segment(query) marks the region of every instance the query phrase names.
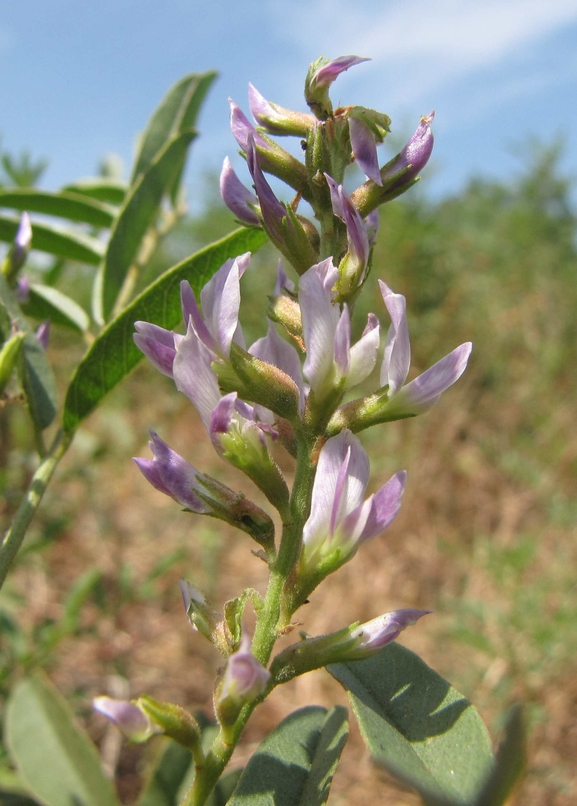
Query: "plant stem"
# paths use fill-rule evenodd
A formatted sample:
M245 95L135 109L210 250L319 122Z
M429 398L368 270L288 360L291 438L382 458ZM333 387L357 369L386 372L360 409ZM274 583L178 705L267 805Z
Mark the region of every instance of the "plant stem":
M59 431L50 450L40 463L33 476L27 491L0 546L0 590L5 580L8 572L22 544L28 527L41 501L48 484L57 465L66 452L72 440L73 434L65 434Z

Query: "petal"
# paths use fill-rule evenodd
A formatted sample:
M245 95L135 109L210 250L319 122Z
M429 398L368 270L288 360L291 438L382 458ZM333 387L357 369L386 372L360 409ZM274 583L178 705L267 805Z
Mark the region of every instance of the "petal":
M373 314L369 312L367 324L362 336L352 347L350 351L350 366L347 378L346 387L348 389L360 383L368 377L373 370L376 364L380 340L380 325L377 317Z
M268 149L268 146L258 133L256 129L239 107L235 103L231 98L229 98L230 112L230 124L232 133L241 149L248 154L248 141L249 135L252 135L259 146Z
M400 508L407 475L405 471L399 471L372 497L371 508L359 539L364 542L377 536L389 525L396 516Z
M338 277L338 271L332 262L332 258L328 258L312 267L300 277L298 297L302 315L303 336L307 351L303 369L304 374L313 388L319 388L333 369L333 349L335 332L340 316L339 306L332 303L332 289Z
M281 243L284 239L282 228L282 222L286 215L286 210L277 198L265 177L260 166L254 138L249 134L247 142L247 163L254 182L264 223L271 236Z
M399 394L399 404L408 410L417 412L424 411L433 406L437 401L442 393L460 378L466 368L472 348L472 342L462 344L404 387Z
M378 161L376 140L373 134L367 125L362 121L353 117L349 117L349 128L352 152L358 165L368 178L375 182L377 185L382 186L382 181Z
M198 471L165 443L155 432L151 430L151 446L154 456L154 461L158 469L158 474L163 485L168 491L169 495L185 507L197 513L207 513L211 511L210 507L206 504L195 494L195 490L198 486Z
M381 386L389 385L389 392L390 398L399 390L405 381L410 368L411 354L407 320L406 315L406 298L402 295L396 294L383 282L379 280L381 292L392 321L387 337L381 371L380 380Z
M370 470L368 458L358 438L351 433L348 429L344 429L340 434L327 440L320 453L313 489L310 514L303 531L303 540L305 544L316 544L326 539L338 527L340 522L351 512L361 505L369 478ZM342 471L346 465L346 479L344 481ZM338 518L335 514L335 506L338 512Z
M434 143L434 137L430 127L435 115L433 110L429 115L421 118L419 125L410 139L398 155L381 174L383 182L394 180L388 187L389 191L402 186L413 180L426 165L431 155ZM408 170L395 180L395 175L408 168Z
M236 174L228 157L226 156L220 176L220 192L223 200L227 206L239 220L248 225L259 226L260 220L257 214L253 208L258 205L258 199L241 181Z
M126 736L134 741L143 741L151 735L155 730L150 721L140 709L132 703L127 701L118 700L105 696L98 696L93 701L93 708L105 716L115 724Z
M311 78L310 83L314 88L330 86L341 73L356 65L371 59L360 57L353 55L339 57L329 61L317 70Z
M350 367L351 331L350 315L347 305L344 305L343 309L335 330L334 341L334 355L333 357L334 363L341 378L348 376Z
M207 430L209 430L212 412L220 400L221 396L216 376L211 367L213 356L198 337L192 326L189 324L187 334L180 342L177 348L173 369L175 382L178 390L184 393L196 407Z
M241 297L240 290L240 280L250 261L251 253L247 252L234 259L227 260L203 288L200 296L204 320L209 331L218 346L217 353L225 359L229 358L231 344L233 340L244 347L244 339L238 321ZM203 341L202 334L197 330L198 334Z
M173 378L173 364L176 353L176 341L174 333L151 323L141 321L137 321L133 324L137 332L132 336L136 345L159 371L169 377Z
M215 434L228 433L235 411L235 406L237 399L237 392L231 392L220 399L212 412L210 422L209 432L212 438Z
M342 198L339 190L341 187L329 174L325 173L324 175L329 187L332 208L334 215L344 221L344 214L342 204Z
M249 349L249 353L260 359L277 367L287 374L296 384L300 393L301 412L304 404L304 383L300 358L296 349L279 335L273 324L269 321L267 336L256 341Z
M423 616L431 613L433 611L414 609L410 608L392 611L363 624L356 628L353 634L361 637L361 647L376 650L381 648L396 639L405 628L413 625Z

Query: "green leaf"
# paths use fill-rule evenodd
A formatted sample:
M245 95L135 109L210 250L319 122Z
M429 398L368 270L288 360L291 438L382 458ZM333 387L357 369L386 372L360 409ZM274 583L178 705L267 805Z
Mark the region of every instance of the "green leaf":
M24 211L33 212L61 217L99 227L110 227L113 223L116 211L104 203L70 191L62 191L58 193L26 188L7 190L0 190L0 207L6 207Z
M209 89L217 74L213 71L202 74L190 74L183 77L170 89L153 114L149 123L141 138L139 152L136 159L130 184L134 183L139 175L143 173L148 169L159 153L171 139L187 130L194 128L199 109Z
M153 772L138 802L138 806L177 806L179 789L192 763L192 757L190 751L171 740L167 740L165 747Z
M29 299L22 307L26 315L36 319L50 319L53 323L82 332L88 330L90 323L89 317L82 307L69 297L51 286L40 284L31 284Z
M505 725L505 734L497 752L495 763L492 771L478 796L474 802L474 806L501 806L506 803L513 788L525 771L526 763L526 738L524 721L521 706L515 705L509 712Z
M79 232L74 232L70 230L65 230L42 223L34 222L33 227L33 238L32 245L34 249L65 258L97 266L101 261L104 254L104 244L97 239ZM19 223L19 220L0 215L0 240L11 244L15 237Z
M261 744L250 760L227 806L316 806L326 803L332 779L348 734L347 712L345 708L336 705L330 712L321 707L311 706L299 710L288 716Z
M212 244L170 269L144 291L99 335L78 367L67 392L63 418L64 429L69 432L74 430L83 419L95 409L105 395L137 365L144 356L133 342L134 322L140 320L151 322L167 329L173 329L181 322L180 283L184 278L189 281L196 293L228 258L234 257L248 250L255 252L266 240L266 235L260 230L240 229Z
M123 204L128 188L126 184L114 179L95 177L79 180L74 183L65 186L62 190L64 192L71 192L114 205L119 205Z
M40 804L35 800L21 793L7 790L0 788L0 802L1 806L40 806Z
M471 803L491 768L493 759L489 735L478 713L470 703L415 654L397 643L392 643L370 658L352 663L331 665L327 669L346 689L366 744L374 759L396 777L416 790L430 806L463 806Z
M165 147L132 187L113 229L110 238L96 288L95 310L100 314L103 321L109 318L130 268L137 255L144 236L156 217L162 198L174 179L178 169L192 139L197 135L190 130L169 141Z
M110 782L103 773L98 755L95 748L85 733L79 730L74 723L73 715L64 699L44 677L36 676L18 684L8 702L6 720L6 734L8 747L20 774L36 798L50 806L118 806L118 802Z
M23 386L31 416L40 429L48 427L55 418L57 406L57 397L55 380L44 350L37 339L26 319L21 315L20 308L4 277L0 272L0 299L3 306L18 329L26 334L23 344L23 362L20 378Z

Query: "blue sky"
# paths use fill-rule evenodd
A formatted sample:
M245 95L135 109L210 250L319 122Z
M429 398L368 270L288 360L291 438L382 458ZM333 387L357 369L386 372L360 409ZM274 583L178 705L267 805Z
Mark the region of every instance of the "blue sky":
M246 87L250 80L267 98L288 107L302 108L302 86L308 63L322 54L329 57L352 53L373 58L342 75L334 86L334 101L365 104L391 115L396 136L410 135L422 114L436 109L434 161L425 174L428 191L437 195L459 188L473 173L510 178L520 167L520 154L531 135L548 142L560 134L566 141L565 169L577 175L577 0L290 0L246 0L242 2L181 0L21 0L17 3L0 1L0 131L4 148L17 152L25 148L51 162L42 184L50 189L94 172L99 161L107 152L120 154L128 171L135 137L168 87L186 72L215 68L220 72L200 120L201 139L194 144L188 183L194 206L198 203L200 176L207 169L219 170L225 154L234 155L235 144L228 130L228 95L246 109ZM384 145L382 162L392 154Z

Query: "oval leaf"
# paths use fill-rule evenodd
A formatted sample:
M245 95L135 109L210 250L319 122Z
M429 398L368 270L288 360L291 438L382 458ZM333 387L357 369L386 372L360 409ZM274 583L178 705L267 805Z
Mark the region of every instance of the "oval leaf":
M347 713L345 708L336 705L330 712L321 707L311 706L296 711L283 720L280 724L260 745L243 772L228 806L319 806L326 803L333 776L348 735Z
M27 188L0 190L0 207L8 207L22 211L33 212L56 216L92 225L96 227L110 227L113 223L116 211L104 203L70 191L63 191L57 193Z
M33 795L49 806L70 806L77 803L86 806L119 806L111 783L104 774L95 748L86 735L77 728L67 703L45 678L36 677L23 681L17 685L7 705L6 732L8 747L22 777L29 787Z
M189 130L168 142L166 146L146 171L131 189L129 195L112 231L96 288L95 310L101 315L102 321L106 321L110 316L129 270L139 250L143 238L156 217L162 198L174 179L192 139L196 136L194 132Z
M135 163L131 180L131 185L135 182L139 175L145 172L169 140L189 129L194 128L199 109L209 89L217 74L213 71L202 74L189 74L180 79L167 93L153 114L149 123L140 140L140 147Z
M105 395L139 363L143 355L133 342L134 322L140 320L151 322L167 329L174 329L182 320L179 285L182 279L188 280L197 294L207 281L228 258L234 257L246 251L256 251L266 240L266 235L260 230L240 229L212 244L170 269L144 291L99 335L78 367L67 392L62 425L67 432L73 431L83 419L95 409Z
M69 297L51 286L40 284L31 284L29 298L23 308L26 315L38 319L50 319L53 323L82 332L86 331L90 324L88 315L81 306Z
M415 653L396 643L392 643L370 658L352 663L331 665L328 669L347 691L365 742L375 761L383 766L393 775L414 789L432 806L462 806L471 802L480 789L492 766L493 759L489 735L478 713L467 699L458 693L448 682L429 667Z
M119 205L123 204L128 188L126 184L117 180L101 177L83 179L65 186L62 190L64 193L68 191L100 201L115 205Z
M74 232L57 228L43 223L33 222L32 248L61 257L93 265L99 265L104 254L104 244L97 239L79 232ZM19 224L19 220L0 215L0 241L12 243L15 237Z

